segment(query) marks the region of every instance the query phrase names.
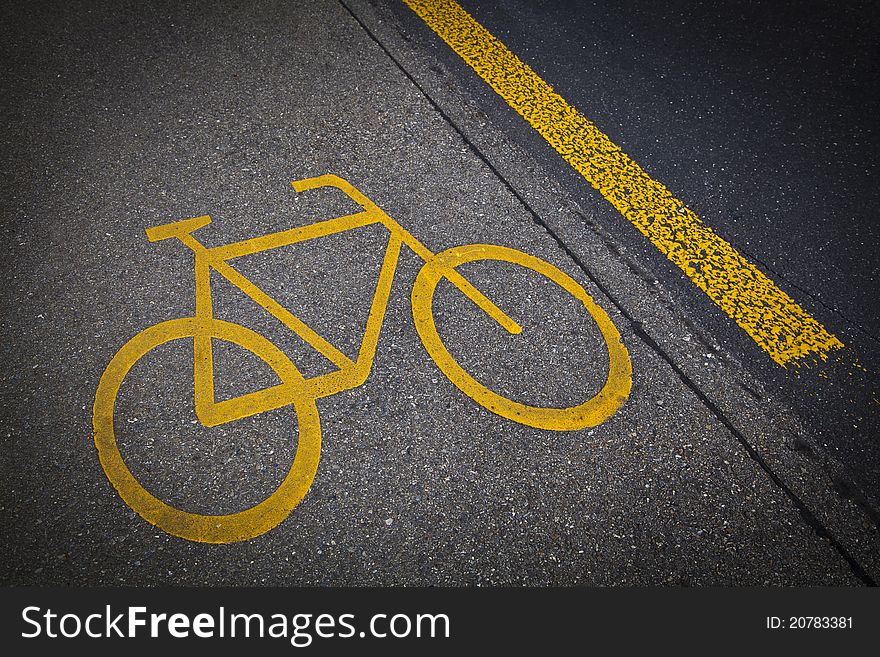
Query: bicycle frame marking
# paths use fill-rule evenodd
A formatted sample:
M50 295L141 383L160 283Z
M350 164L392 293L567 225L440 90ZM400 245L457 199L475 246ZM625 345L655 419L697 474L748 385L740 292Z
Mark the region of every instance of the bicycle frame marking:
M291 183L296 191L328 186L339 188L363 208L360 212L292 229L211 248L203 246L191 233L211 222L207 215L147 230L148 238L153 241L176 237L195 253L196 307L195 316L207 324L214 316L209 273L214 270L243 292L337 367L333 372L306 379L306 389L282 383L275 386L219 402L215 401L212 338L207 330L196 336L194 353L195 373L195 406L197 417L206 426L214 426L292 404L295 395L302 394L317 399L362 385L371 371L398 261L404 244L426 261L434 260L435 254L349 183L332 174ZM358 355L354 361L236 270L228 260L376 224L380 224L389 230L389 238ZM443 267L443 275L499 324L514 335L523 329L454 269Z

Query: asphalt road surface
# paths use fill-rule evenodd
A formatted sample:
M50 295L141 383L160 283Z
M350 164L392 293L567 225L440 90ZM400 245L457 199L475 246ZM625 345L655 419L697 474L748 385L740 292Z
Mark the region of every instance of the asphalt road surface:
M557 156L402 2L321 1L248 3L30 3L3 7L2 231L5 242L2 330L2 583L8 584L765 585L865 585L880 578L876 476L876 230L869 217L876 146L867 87L874 79L870 34L854 12L828 16L808 7L773 21L666 6L601 12L586 6L463 3L466 9L778 283L847 345L827 363L781 369ZM438 281L429 312L421 300L432 254L468 244L502 245L455 269L524 330L507 331L447 276ZM318 236L307 226L365 208L336 186L296 192L289 183L327 174L346 180L394 220ZM209 249L282 232L268 248L207 265ZM207 215L190 237L149 242L145 228ZM598 398L578 428L522 409L571 407ZM307 384L354 360L372 366L345 386ZM801 14L822 56L798 55ZM300 319L330 344L295 334L289 326ZM366 326L377 329L375 356L363 340ZM283 498L293 511L281 513L260 503ZM214 423L200 409L232 409ZM599 309L572 296L582 288ZM199 373L212 372L212 397ZM267 295L249 294L243 276ZM406 233L399 260L393 244Z
M754 343L626 221L484 83L406 9L389 2L408 37L419 41L505 134L546 167L576 201L596 214L591 216L637 263L643 276L656 280L704 329L712 332L729 353L786 400L807 422L820 430L816 451L845 467L835 475L839 489L859 500L876 515L880 485L880 394L877 387L880 259L876 257L880 236L872 209L878 205L876 116L878 111L877 15L868 3L695 3L485 2L465 1L461 5L655 177L845 342L846 347L819 371L779 368L762 355Z

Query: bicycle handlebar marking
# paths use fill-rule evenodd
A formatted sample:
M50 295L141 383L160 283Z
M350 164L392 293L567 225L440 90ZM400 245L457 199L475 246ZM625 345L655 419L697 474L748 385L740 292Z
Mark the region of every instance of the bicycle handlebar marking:
M465 245L434 254L346 180L330 174L291 183L297 192L328 186L339 188L363 208L361 212L213 248L204 247L191 233L211 223L208 215L146 229L151 242L175 237L195 252L196 316L163 322L141 331L117 352L100 378L93 409L94 438L104 472L125 502L144 519L172 535L198 542L223 543L250 539L274 528L299 504L311 486L320 460L321 433L316 400L364 384L371 370L402 246L406 245L425 261L413 287L411 302L416 329L431 358L452 383L479 405L507 419L544 430L576 430L598 425L616 412L628 397L633 380L629 355L613 322L576 281L549 263L514 249L491 245ZM287 477L267 499L244 511L219 516L195 514L169 506L144 489L125 464L116 441L113 416L117 394L127 374L138 360L161 344L181 338L193 340L194 370L194 411L203 425L211 427L293 404L296 411L299 432L295 457ZM608 350L609 369L604 386L593 398L570 408L545 408L529 406L502 397L473 378L455 361L440 339L433 317L432 302L439 281L445 278L512 335L523 329L455 269L458 265L481 259L506 261L530 269L547 278L577 299L596 322ZM358 356L354 362L238 271L227 260L362 227L379 222L389 230L389 238ZM250 329L214 318L210 285L211 269L220 274L303 339L337 367L335 371L306 379L281 349ZM225 340L243 347L267 363L280 378L280 384L219 402L214 397L213 339Z

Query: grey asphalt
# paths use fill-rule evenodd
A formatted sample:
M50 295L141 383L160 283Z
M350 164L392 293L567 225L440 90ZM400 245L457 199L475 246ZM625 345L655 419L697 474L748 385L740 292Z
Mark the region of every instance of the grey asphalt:
M316 584L463 585L486 584L862 585L880 578L877 528L864 508L835 489L827 467L804 448L820 439L787 397L754 373L670 291L654 281L604 226L602 205L575 197L550 167L521 146L427 46L413 39L392 6L324 1L259 4L33 3L3 7L2 229L7 246L3 267L0 581L6 584ZM203 545L172 537L141 519L117 496L101 468L92 438L91 409L99 378L110 359L129 338L157 321L193 315L192 256L177 242L148 243L147 226L208 213L214 222L196 234L209 246L261 235L349 212L354 207L331 189L296 195L289 181L333 172L349 180L435 252L464 243L493 243L517 248L552 263L579 281L613 319L633 360L633 389L623 409L594 429L559 433L532 429L490 414L454 387L429 359L414 328L408 296L421 262L410 252L401 258L372 374L362 387L318 401L323 440L319 471L306 498L280 526L250 541L227 545ZM287 408L208 430L197 423L192 406L192 343L180 339L150 353L127 377L115 413L123 457L145 487L175 506L200 513L227 513L247 508L273 491L293 458L295 415ZM541 280L507 266L478 265L466 270L480 289L524 323L522 339L506 338L448 285L438 290L436 313L440 334L463 365L512 399L545 404L582 398L599 388L607 365L594 324ZM356 351L384 245L381 230L368 229L243 259L235 266L351 355ZM329 367L247 299L218 280L214 291L217 316L255 329L289 353L307 376ZM258 359L233 347L217 351L218 394L255 390L272 380Z

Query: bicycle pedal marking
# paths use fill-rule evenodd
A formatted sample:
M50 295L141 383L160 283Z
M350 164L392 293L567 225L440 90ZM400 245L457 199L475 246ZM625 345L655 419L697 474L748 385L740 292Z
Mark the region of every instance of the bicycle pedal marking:
M371 371L401 249L404 244L425 261L412 288L411 305L415 327L428 353L446 377L468 397L491 412L521 424L545 430L570 431L598 425L618 410L630 395L633 369L625 345L609 316L573 278L543 260L508 247L476 244L457 246L436 255L348 182L331 174L291 183L297 192L328 186L341 190L362 207L361 212L218 247L206 248L191 234L211 223L208 215L148 228L150 242L176 238L195 252L196 309L195 316L165 321L147 328L126 342L111 360L99 381L93 409L94 440L104 472L123 500L145 520L174 536L197 542L224 543L247 540L263 534L281 523L305 497L314 479L320 458L321 432L316 400L362 385ZM124 379L137 362L156 347L176 339L192 339L194 371L194 410L203 425L213 427L292 404L297 414L298 435L296 453L287 476L272 494L247 510L225 515L204 515L173 508L147 491L130 471L119 450L114 429L115 401ZM455 361L439 337L433 315L433 298L439 281L445 278L510 334L519 334L523 328L468 281L455 267L478 260L497 260L519 265L546 277L578 300L598 325L609 356L609 370L603 388L589 400L569 408L536 407L509 400L480 383ZM358 357L353 361L228 264L226 260L375 224L382 224L390 234ZM246 327L214 318L210 284L212 269L238 288L332 362L338 370L306 379L286 354L264 337ZM234 343L262 359L281 380L279 384L217 403L214 393L213 339Z

